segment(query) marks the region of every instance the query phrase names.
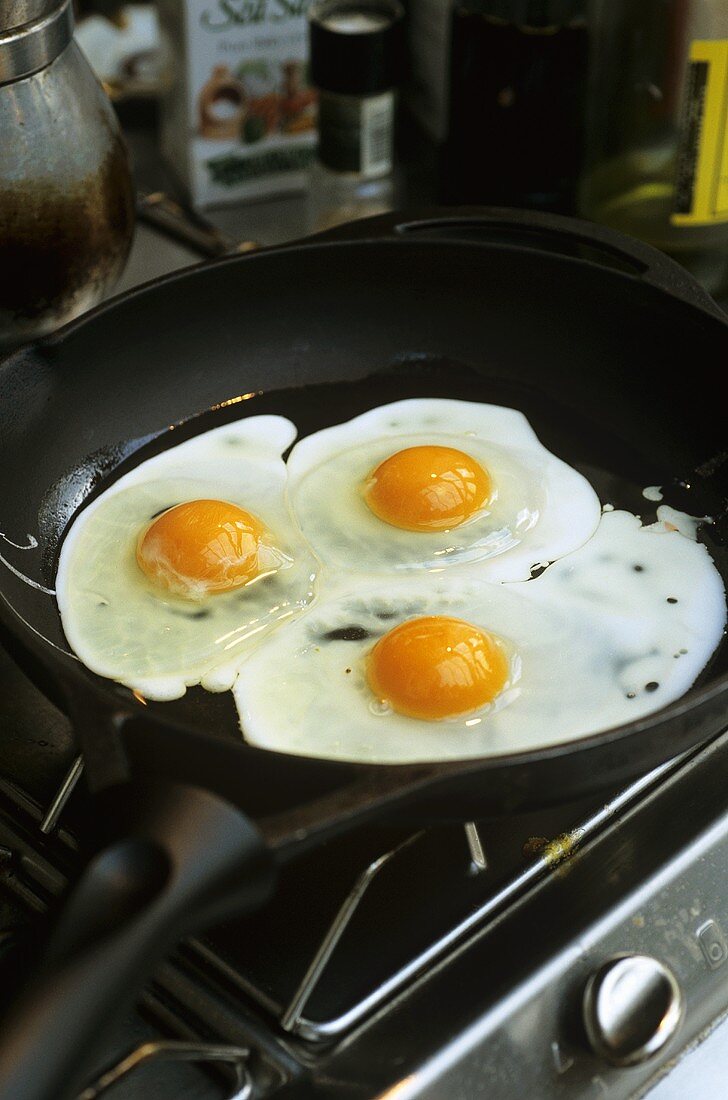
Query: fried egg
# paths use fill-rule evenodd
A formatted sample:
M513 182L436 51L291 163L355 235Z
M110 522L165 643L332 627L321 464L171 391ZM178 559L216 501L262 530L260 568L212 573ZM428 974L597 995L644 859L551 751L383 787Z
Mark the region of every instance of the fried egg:
M705 546L664 527L646 527L630 512L605 512L592 539L527 583L495 584L482 581L478 567L429 577L371 578L354 585L342 578L339 590L265 641L242 665L234 691L244 736L252 744L286 753L372 763L399 763L462 759L522 751L575 739L648 715L687 692L716 649L727 623L724 585Z
M600 503L588 480L542 446L523 414L511 408L463 401L436 399L409 399L373 409L350 421L312 434L295 445L288 462L291 503L302 529L321 561L332 569L376 573L417 569L443 569L452 564L479 563L482 578L492 581L526 580L534 566L552 561L578 548L594 533L600 518Z
M269 629L300 612L314 597L317 565L293 523L286 504L286 471L281 455L297 434L291 421L277 416L255 416L209 431L152 457L118 480L76 517L63 543L56 580L57 598L63 627L70 646L87 667L156 700L175 699L197 682L214 691L230 689L241 658Z

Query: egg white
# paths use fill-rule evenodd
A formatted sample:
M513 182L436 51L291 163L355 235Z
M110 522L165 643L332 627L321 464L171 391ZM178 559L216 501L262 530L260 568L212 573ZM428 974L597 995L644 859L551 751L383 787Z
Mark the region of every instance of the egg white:
M245 739L256 745L286 753L362 762L399 763L462 759L511 753L568 741L651 714L688 690L718 645L727 620L724 585L705 547L676 532L643 527L637 517L625 512L608 512L589 542L527 583L496 585L482 581L479 567L428 577L369 579L354 585L342 577L340 591L267 640L242 664L234 692ZM380 636L401 622L424 615L447 615L461 618L502 638L512 655L510 684L492 706L465 716L430 722L383 710L366 684L365 657ZM346 629L355 636L366 631L364 639L340 640L330 636Z
M295 425L279 416L255 416L209 431L150 458L114 483L77 517L63 542L56 581L57 597L63 627L70 646L87 667L158 701L182 696L187 687L198 683L213 691L230 689L240 661L265 633L302 610L314 598L317 564L292 520L286 504L286 471L281 456L296 436ZM183 501L205 498L222 499L238 505L260 519L271 536L271 545L264 550L266 574L240 588L194 601L172 595L149 580L138 567L135 556L138 535L155 514Z
M321 561L333 569L374 573L420 569L443 569L455 564L479 562L482 578L492 581L527 580L533 566L556 559L578 548L594 533L600 518L599 499L587 479L543 447L523 414L513 409L480 403L440 399L410 399L379 407L349 421L313 434L297 443L288 460L290 499L302 529ZM427 444L458 448L487 468L496 490L493 501L465 523L444 532L413 532L390 526L375 516L364 501L362 489L370 473L382 461L399 450Z

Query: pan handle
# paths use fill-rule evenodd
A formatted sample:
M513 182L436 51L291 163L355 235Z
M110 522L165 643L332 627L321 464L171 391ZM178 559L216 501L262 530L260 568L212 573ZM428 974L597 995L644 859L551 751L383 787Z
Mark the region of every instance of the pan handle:
M272 860L255 828L240 812L207 791L193 786L130 785L114 792L110 809L125 816L133 802L132 825L125 837L99 853L88 865L66 903L37 977L19 1001L11 1007L0 1036L0 1100L64 1100L77 1095L100 1038L138 992L154 966L179 938L206 924L262 904L272 888Z
M380 240L394 238L493 245L551 253L609 268L621 274L634 277L726 323L726 315L712 298L682 266L657 249L638 240L596 223L548 213L507 208L469 207L450 208L444 207L405 214L401 211L355 221L317 235L312 239L318 241Z

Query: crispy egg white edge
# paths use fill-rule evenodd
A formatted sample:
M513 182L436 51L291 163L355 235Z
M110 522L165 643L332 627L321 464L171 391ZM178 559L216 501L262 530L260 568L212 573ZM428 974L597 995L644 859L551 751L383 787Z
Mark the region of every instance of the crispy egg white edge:
M434 421L431 441L467 450L468 438L476 437L482 445L493 444L511 453L522 452L539 460L546 493L543 512L518 544L493 557L481 559L480 564L492 582L527 580L532 567L571 552L589 539L599 523L601 507L597 494L587 479L567 463L550 452L540 441L523 413L507 407L475 402L433 398L412 398L377 407L348 421L316 432L296 443L288 459L289 491L292 509L296 512L295 496L306 476L345 452L388 437L407 444L405 438L428 433L428 420ZM568 500L570 510L580 513L580 522L576 530L573 521L566 530L560 520L559 501ZM326 540L320 541L307 529L304 516L297 519L315 551L326 564ZM386 530L386 525L368 512L364 520L371 530ZM409 562L404 567L416 568L419 563ZM375 571L388 572L392 567L386 566Z
M642 526L638 517L620 510L604 514L599 537L550 567L540 578L524 583L500 585L474 580L475 570L465 567L456 576L438 577L436 581L457 596L458 584L476 584L485 595L492 588L526 599L536 619L561 621L572 636L576 661L599 669L607 657L600 647L612 644L616 625L621 655L631 654L627 673L601 674L588 696L596 691L613 720L584 723L580 715L571 715L572 728L566 736L540 735L534 709L539 697L529 699L531 731L519 738L508 734L508 711L529 688L528 648L541 643L529 639L523 654L523 675L506 706L494 712L495 730L484 725L471 735L461 719L433 723L392 714L372 720L358 707L367 707L361 691L362 673L354 668L352 677L332 686L333 700L344 699L343 734L333 736L326 730L306 743L297 724L288 735L282 715L296 709L286 701L286 678L309 623L320 621L330 608L334 626L336 606L347 601L383 598L381 580L353 587L342 577L337 590L308 610L292 627L292 633L275 635L243 664L234 691L244 737L258 747L301 755L373 763L407 763L497 755L567 743L651 714L685 694L713 655L726 629L725 585L706 547L676 532ZM602 616L579 613L576 625L560 610L562 585L570 573L589 573L589 558L598 558L605 548L621 553L597 598L609 609L610 585L616 575L632 568L635 555L656 571L657 583L633 576L621 602ZM659 692L644 692L628 703L624 693L636 676L652 678L656 658L642 658L641 648L658 636L664 649L658 660L663 678ZM274 667L275 708L282 708L280 721L268 720L255 699L256 688L265 682ZM423 593L413 578L396 578L388 584L384 597L391 600L394 592L401 605ZM358 643L344 643L348 663L353 666L374 643L373 639ZM327 686L316 681L310 705L328 714ZM634 619L635 605L653 600L659 600L651 620ZM668 652L681 641L696 647L690 660ZM664 602L665 591L678 591L683 602L679 611ZM450 605L425 607L416 614L455 613ZM573 606L591 599L588 593L576 591L565 601ZM391 620L386 630L413 616L404 614ZM589 628L582 653L580 627ZM476 625L489 630L490 623L472 618ZM701 577L697 591L689 573ZM335 657L328 647L322 663ZM505 639L518 647L517 639Z
M275 415L260 415L241 419L207 431L175 445L144 461L117 480L74 517L62 543L56 574L56 598L64 631L73 652L90 670L157 701L171 701L184 695L188 687L201 683L208 691L219 692L231 689L236 677L239 661L221 663L202 675L162 674L158 677L139 677L120 679L101 661L93 655L81 658L77 650L86 649L85 642L76 635L73 609L70 604L71 590L66 581L76 548L96 512L111 498L131 487L166 479L190 479L189 468L197 456L208 458L210 446L221 444L221 459L229 458L226 441L232 437L255 445L257 455L267 460L279 459L297 436L297 428L288 418Z

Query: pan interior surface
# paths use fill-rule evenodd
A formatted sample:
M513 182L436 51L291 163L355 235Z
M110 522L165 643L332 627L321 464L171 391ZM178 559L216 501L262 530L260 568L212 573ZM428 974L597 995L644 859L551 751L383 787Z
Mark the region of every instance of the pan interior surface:
M690 489L676 487L672 502L687 513L718 517L701 533L724 579L728 574L724 535L728 473L719 456L724 443L724 417L714 392L728 339L725 326L632 277L554 256L449 243L397 241L289 248L188 273L116 302L46 347L31 351L3 368L4 391L14 411L0 440L0 457L5 471L1 528L18 544L32 531L39 545L31 553L5 546L6 559L33 584L4 569L0 574L0 593L12 612L12 628L25 639L37 639L52 673L60 660L71 678L85 675L64 653L65 643L51 590L60 541L74 514L110 481L156 451L239 416L270 412L291 417L302 436L379 405L406 397L437 396L509 405L525 413L543 444L588 477L602 499L651 519L641 488L688 481ZM240 739L232 699L192 689L182 700L147 709L226 739ZM723 690L728 661L724 644L699 680ZM125 688L97 681L113 704L132 702ZM656 730L649 759L669 756L670 746ZM674 737L679 748L701 737L684 726ZM672 362L685 365L684 382L673 385ZM714 702L709 722L713 730L719 721ZM524 793L532 780L519 774ZM623 770L623 752L613 766Z
M719 508L719 500L675 485L675 474L658 461L646 464L639 448L630 447L627 441L614 437L599 421L584 417L575 419L571 411L550 394L506 379L484 379L468 365L444 358L428 358L399 363L359 381L327 383L263 392L250 397L243 406L245 416L276 414L290 418L297 425L300 438L390 402L419 397L444 397L509 406L524 412L544 444L588 479L603 503L638 514L646 524L655 520L656 504L642 496L645 485L664 485L666 499L695 514L709 514ZM148 702L149 709L167 718L213 727L217 734L239 736L238 719L229 693L213 696L199 688L191 688L182 699L162 704ZM113 471L114 480L133 466L171 445L240 417L241 405L232 405L202 413L173 431L166 432L138 450ZM710 551L724 578L728 569L728 555L718 527L704 526ZM728 669L728 651L722 645L698 680L698 684ZM111 479L104 479L84 503L90 502L108 487ZM123 695L131 695L123 687L114 688Z

